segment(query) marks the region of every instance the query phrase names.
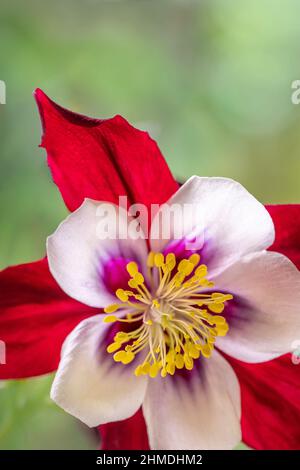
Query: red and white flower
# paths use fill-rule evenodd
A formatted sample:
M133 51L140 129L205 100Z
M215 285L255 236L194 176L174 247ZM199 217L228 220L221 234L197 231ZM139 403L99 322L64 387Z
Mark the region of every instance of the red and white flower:
M36 94L44 129L42 146L46 148L53 177L71 213L47 241L47 259L6 269L0 273L0 325L2 339L7 343L7 364L0 367L0 378L17 378L44 374L58 368L51 392L52 398L67 411L91 426L100 425L104 448L117 448L190 449L232 448L242 439L255 448L300 448L299 416L300 412L299 373L288 354L300 333L300 291L299 206L263 206L239 184L229 179L192 177L179 189L155 143L146 133L133 128L120 116L107 120L90 119L60 108L38 89ZM181 240L152 237L161 222L161 208L151 221L149 243L143 238L130 237L100 240L97 236L97 209L103 201L113 204L119 216L119 232L127 231L128 217L116 205L120 195L126 195L131 203L177 205L196 204L199 208L185 226L181 218L174 219L184 234ZM196 250L187 249L187 241L198 234L203 238L203 244Z

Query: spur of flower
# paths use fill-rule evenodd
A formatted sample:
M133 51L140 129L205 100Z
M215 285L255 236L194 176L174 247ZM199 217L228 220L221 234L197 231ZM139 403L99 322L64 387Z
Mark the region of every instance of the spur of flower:
M41 145L46 149L52 175L71 213L47 240L47 259L6 269L0 273L1 290L0 319L1 334L7 345L7 364L0 368L0 378L20 378L43 374L57 369L50 396L58 405L90 426L100 426L103 448L112 449L225 449L232 448L242 439L253 448L300 448L299 421L300 410L299 377L297 369L290 359L291 344L299 337L300 265L299 245L300 233L299 205L263 207L241 184L226 178L192 177L180 187L172 176L155 142L145 133L134 128L120 116L105 120L91 119L71 112L57 105L38 89L35 93L41 115L44 132ZM98 214L104 203L118 218L115 237L99 237ZM162 235L164 207L173 208L198 204L186 217L175 217L174 226L167 237ZM118 204L119 196L127 196L129 204L158 205L154 215L137 220ZM199 238L202 242L196 246L192 242Z

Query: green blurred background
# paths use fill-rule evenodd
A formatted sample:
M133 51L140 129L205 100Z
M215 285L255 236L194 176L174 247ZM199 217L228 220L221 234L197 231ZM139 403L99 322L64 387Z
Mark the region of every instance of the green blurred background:
M229 176L241 182L262 202L275 203L299 202L300 140L299 128L300 107L291 103L291 82L300 78L300 2L296 0L227 0L137 1L65 0L39 1L1 0L0 23L0 79L7 83L7 105L0 105L0 267L29 261L44 256L46 236L54 230L66 213L57 189L51 181L45 161L44 151L38 148L40 137L40 125L37 111L31 93L35 87L40 87L61 104L76 111L97 117L107 117L120 113L136 125L146 129L157 139L174 174L182 181L192 174ZM16 382L0 383L0 449L93 448L98 443L94 434L58 409L49 399L50 377Z

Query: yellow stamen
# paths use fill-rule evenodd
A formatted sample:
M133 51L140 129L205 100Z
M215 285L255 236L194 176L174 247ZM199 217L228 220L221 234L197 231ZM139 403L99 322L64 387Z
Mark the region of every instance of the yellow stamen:
M106 323L113 323L117 321L118 319L117 317L113 315L108 315L110 316L106 316L103 321Z
M183 369L192 370L194 366L194 361L210 357L217 337L226 335L229 327L224 316L220 315L224 310L226 302L233 298L231 294L206 291L213 286L213 282L207 279L207 267L203 264L199 265L200 259L199 254L192 254L188 259L176 260L175 253L169 253L165 256L161 253L150 252L147 261L149 278L147 278L148 288L143 274L139 270L137 263L133 261L128 263L126 267L131 278L128 283L131 290L117 289L116 296L121 302L110 305L104 309L105 313L111 314L118 310L124 310L124 315L118 317L114 315L107 315L103 321L107 323L127 323L133 325L132 330L127 332L120 331L115 335L114 340L107 348L107 353L112 353L115 361L126 365L134 361L142 350L144 359L140 364L136 364L134 372L136 376L147 375L154 379L159 373L161 377L175 374L177 370Z
M123 302L127 302L129 297L128 298L128 293L122 289L118 289L116 292L116 296L119 297L117 298Z
M130 276L134 277L138 272L138 267L137 263L133 262L129 262L126 267L128 272L130 275Z
M119 309L119 305L117 304L114 304L107 306L104 310L105 313L113 313Z
M154 267L154 260L155 254L154 252L150 252L147 259L147 266L150 268Z
M197 266L199 263L200 259L200 255L196 253L194 254L193 254L189 257L189 261L195 266Z
M113 343L111 343L107 348L107 352L112 353L116 351L121 348L121 343L115 342Z
M164 263L164 255L161 253L156 253L154 257L154 263L156 267L162 267Z

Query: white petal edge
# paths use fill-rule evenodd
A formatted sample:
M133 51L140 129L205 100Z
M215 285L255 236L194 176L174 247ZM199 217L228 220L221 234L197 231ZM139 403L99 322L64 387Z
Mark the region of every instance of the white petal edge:
M136 221L128 219L126 211L112 204L85 199L82 205L62 222L57 229L47 240L47 252L50 271L62 289L71 297L83 303L93 307L105 307L116 299L107 289L102 279L105 262L114 257L126 257L138 261L143 267L147 256L147 246L144 238L134 239L131 234L135 232ZM108 213L117 215L119 222L117 233L117 239L101 239L98 234L102 226L103 212L107 207ZM123 236L128 232L128 237L121 239L119 235ZM109 221L113 224L114 220ZM98 213L101 208L101 214Z
M110 422L126 419L134 414L142 404L147 384L147 378L134 376L134 366L116 363L101 343L110 325L104 324L102 315L96 315L81 322L70 334L66 339L63 346L61 360L51 390L51 397L57 405L89 426L93 427Z
M274 224L268 212L263 205L259 202L240 184L232 179L217 177L204 177L192 176L165 204L176 209L176 205L187 208L182 217L177 216L169 228L168 217L162 218L164 206L160 208L153 220L150 234L152 251L163 251L169 240L178 239L180 235L190 238L197 235L199 247L205 244L205 252L211 258L209 265L210 274L216 274L245 254L262 250L270 246L274 240ZM164 235L159 240L157 237L159 233Z
M268 361L291 351L293 341L300 338L300 272L288 258L278 253L265 251L246 256L218 276L214 280L216 289L232 293L237 302L236 306L231 308L229 303L229 331L225 337L218 338L216 345L226 353L233 357L249 363L255 363Z
M191 381L176 374L172 377L150 379L143 406L143 412L147 426L150 448L156 450L197 450L232 449L240 442L241 438L240 418L241 410L239 382L229 363L215 350L209 359L201 359L202 363L198 372L194 370L190 373Z

